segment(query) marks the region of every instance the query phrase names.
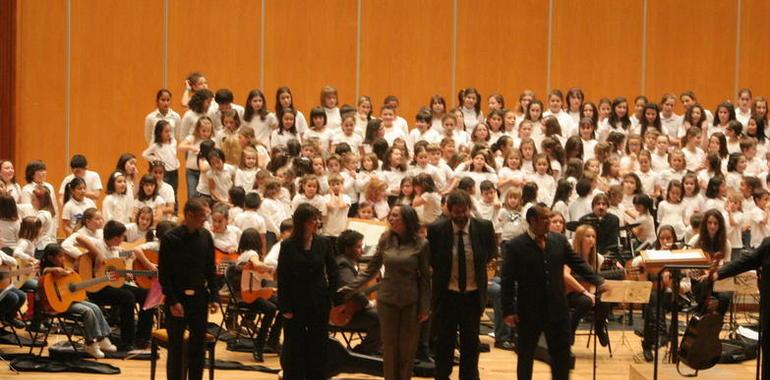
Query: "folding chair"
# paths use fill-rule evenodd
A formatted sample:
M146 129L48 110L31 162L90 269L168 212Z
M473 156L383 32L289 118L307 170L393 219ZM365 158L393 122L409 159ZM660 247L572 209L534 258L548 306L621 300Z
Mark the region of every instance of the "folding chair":
M262 322L262 318L263 314L241 300L239 287L234 284L238 279L238 271L233 263L225 270L224 277L224 281L228 294L226 298L221 296L217 300L223 313L223 318L216 335L218 341L224 329L226 320L230 322L236 336L234 341L237 343L244 336L248 337L256 347L256 340L258 332L258 327ZM253 318L255 323L243 323ZM246 334L242 334L245 330Z

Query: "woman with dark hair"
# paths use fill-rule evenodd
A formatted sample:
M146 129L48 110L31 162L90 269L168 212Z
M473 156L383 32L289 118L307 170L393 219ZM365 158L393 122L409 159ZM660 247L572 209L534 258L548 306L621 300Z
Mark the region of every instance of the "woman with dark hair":
M284 320L284 346L281 353L281 365L286 379L304 379L325 378L326 354L329 315L332 297L336 294L339 278L333 247L329 240L318 235L321 212L308 203L301 203L296 209L292 217L294 228L290 237L282 242L278 262L277 276L278 286L278 304Z
M693 237L689 242L689 246L693 248L699 248L705 252L709 258L714 259L717 254L723 255L719 262L727 262L731 261L731 254L732 248L730 242L727 237L726 224L722 212L717 209L713 208L706 211L703 216L703 220L700 225L699 234ZM707 289L707 283L700 278L691 278L700 276L701 272L700 271L690 274L693 292L697 299L702 299L704 293ZM732 296L732 292L713 292L713 294L719 301L718 311L724 316L729 307Z
M377 274L384 264L385 272L379 289L377 305L383 340L383 362L385 379L411 379L413 365L420 333L420 322L427 320L431 296L431 278L429 246L426 240L418 235L419 225L417 214L411 206L400 204L391 209L388 219L389 229L380 238L375 253L366 270L353 281L343 288L345 294L355 292Z

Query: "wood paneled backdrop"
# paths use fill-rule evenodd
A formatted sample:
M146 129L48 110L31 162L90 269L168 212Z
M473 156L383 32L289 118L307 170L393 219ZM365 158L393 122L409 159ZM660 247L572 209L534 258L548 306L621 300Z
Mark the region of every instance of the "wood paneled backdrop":
M453 107L457 102L456 90L475 85L484 96L499 91L512 106L523 89L533 89L541 98L551 88L579 87L594 101L601 97L646 95L656 102L664 92L695 91L710 110L721 100L734 98L737 87L751 87L756 95L770 96L770 5L765 0L708 0L697 2L673 2L662 0L524 0L506 3L495 0L219 0L10 0L16 2L15 84L1 83L13 87L15 105L13 119L13 158L20 176L26 161L42 158L49 166L49 181L57 186L68 170L69 155L86 153L91 167L106 176L122 152L139 153L145 146L142 133L144 116L154 108L154 94L164 86L174 92L173 108L182 114L179 102L185 76L192 71L205 72L212 90L229 87L242 105L249 89L263 88L272 109L276 87L290 85L298 108L306 113L318 103L320 88L327 83L338 87L341 103L355 104L357 95L370 95L377 109L386 95L397 95L401 101L399 113L409 120L436 93L443 95Z

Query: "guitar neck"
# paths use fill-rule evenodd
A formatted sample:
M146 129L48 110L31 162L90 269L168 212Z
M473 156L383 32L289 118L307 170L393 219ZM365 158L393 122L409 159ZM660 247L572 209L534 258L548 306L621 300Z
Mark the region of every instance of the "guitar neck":
M88 280L83 281L76 284L72 284L71 287L73 291L75 291L87 288L100 283L113 281L110 278L105 276L106 277L101 277L95 278Z
M115 272L121 275L132 274L132 275L145 276L154 276L158 273L157 272L149 270L117 270Z

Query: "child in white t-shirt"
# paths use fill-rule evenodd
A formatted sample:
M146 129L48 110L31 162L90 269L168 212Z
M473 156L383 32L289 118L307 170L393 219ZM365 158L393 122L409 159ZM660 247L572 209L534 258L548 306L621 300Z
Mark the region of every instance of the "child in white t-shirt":
M324 197L327 209L326 220L323 227L324 235L336 237L347 228L348 222L348 212L351 205L351 201L350 197L342 192L344 185L344 180L341 175L336 173L330 175L328 180L329 184L329 191Z
M208 189L212 198L216 201L227 204L228 202L228 190L232 187L235 173L235 168L231 165L224 162L224 154L221 149L215 148L209 154L207 158L210 168L203 176L208 184Z
M90 198L86 198L86 181L79 177L74 177L66 187L64 194L64 205L62 209L62 225L66 235L71 235L81 221L84 211L90 208L96 208L95 203Z
M497 195L497 191L493 183L488 180L481 181L480 188L481 196L480 200L477 204L477 212L480 218L488 220L493 222L496 219L501 207L501 204Z
M442 214L441 199L441 195L436 192L434 180L428 173L421 173L416 176L413 181L414 192L415 194L412 205L417 213L421 224L427 225L433 222Z
M133 209L133 197L128 194L125 174L121 171L116 171L111 174L107 184L107 194L102 203L102 212L106 220L115 220L125 224L130 222Z
M266 240L267 226L266 219L260 214L261 204L262 202L258 193L249 193L245 195L244 206L245 210L235 217L232 223L242 231L245 231L249 229L255 229L259 234L262 244L262 250L260 253L264 256L267 252L267 244Z

